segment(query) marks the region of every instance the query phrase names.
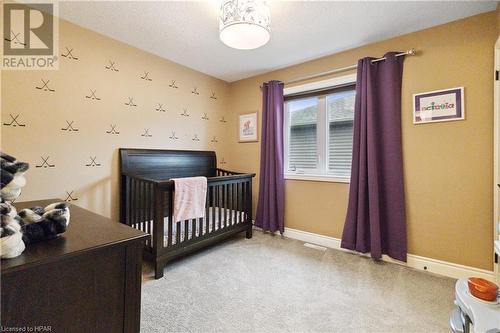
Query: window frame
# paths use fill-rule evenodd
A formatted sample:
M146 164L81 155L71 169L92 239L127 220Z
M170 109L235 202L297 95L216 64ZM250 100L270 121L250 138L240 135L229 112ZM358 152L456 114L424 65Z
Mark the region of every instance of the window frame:
M288 103L285 103L284 108L285 115L284 120L284 147L285 151L284 155L284 173L285 179L311 181L333 182L340 183L350 183L350 177L340 177L332 175L328 171L328 167L329 151L328 147L329 131L329 125L326 104L327 95L320 92L322 90L328 90L342 87L348 85L356 84L356 74L351 74L324 80L286 88L284 90L284 97L297 94L304 94L303 99L313 97L306 95L307 92L318 91L319 98L318 107L318 118L317 125L318 145L317 144L318 153L317 162L319 167L307 173L303 173L299 171L296 172L288 170L289 160L289 137L290 131Z

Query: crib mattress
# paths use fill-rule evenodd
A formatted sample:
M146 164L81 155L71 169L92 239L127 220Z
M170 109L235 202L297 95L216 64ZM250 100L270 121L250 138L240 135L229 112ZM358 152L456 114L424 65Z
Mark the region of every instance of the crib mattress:
M186 226L185 222L181 222L173 223L172 228L172 240L171 245L177 244L177 240L176 233L178 229L180 231L179 242L180 243L205 234L210 233L219 229L219 225L222 228L242 222L246 219L245 213L241 211L216 207L210 207L208 216L203 218L202 227L201 229L199 219L196 220L196 226L194 229L192 220L188 221L187 226L187 234L186 231ZM164 217L164 246L168 246L168 225L169 217ZM208 232L207 229L207 217L208 219Z

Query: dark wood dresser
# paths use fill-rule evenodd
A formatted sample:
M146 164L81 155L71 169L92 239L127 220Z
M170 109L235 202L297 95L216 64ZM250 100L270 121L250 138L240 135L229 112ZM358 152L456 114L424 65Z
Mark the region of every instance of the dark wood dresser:
M70 222L67 231L56 239L31 245L19 257L1 261L1 331L40 332L83 332L88 333L139 332L140 327L141 276L143 243L148 236L143 232L116 222L76 206L70 205ZM44 206L61 200L50 200L15 203L17 209L37 206Z

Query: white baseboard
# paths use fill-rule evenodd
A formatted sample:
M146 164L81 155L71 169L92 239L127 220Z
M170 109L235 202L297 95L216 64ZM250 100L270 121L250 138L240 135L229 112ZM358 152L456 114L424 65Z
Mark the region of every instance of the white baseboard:
M458 279L472 276L485 278L491 281L495 281L495 277L494 272L490 271L458 264L411 254L408 254L406 263L391 258L385 255L382 258L382 260L412 268ZM338 250L354 253L353 251L347 250L340 247L341 240L340 239L289 228L285 228L284 236L294 239Z

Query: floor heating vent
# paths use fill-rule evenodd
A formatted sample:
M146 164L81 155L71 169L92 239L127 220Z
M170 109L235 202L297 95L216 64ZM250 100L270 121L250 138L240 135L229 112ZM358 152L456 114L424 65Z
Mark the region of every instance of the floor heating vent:
M308 243L306 243L302 244L306 247L321 251L326 251L327 249L328 248L319 245Z

